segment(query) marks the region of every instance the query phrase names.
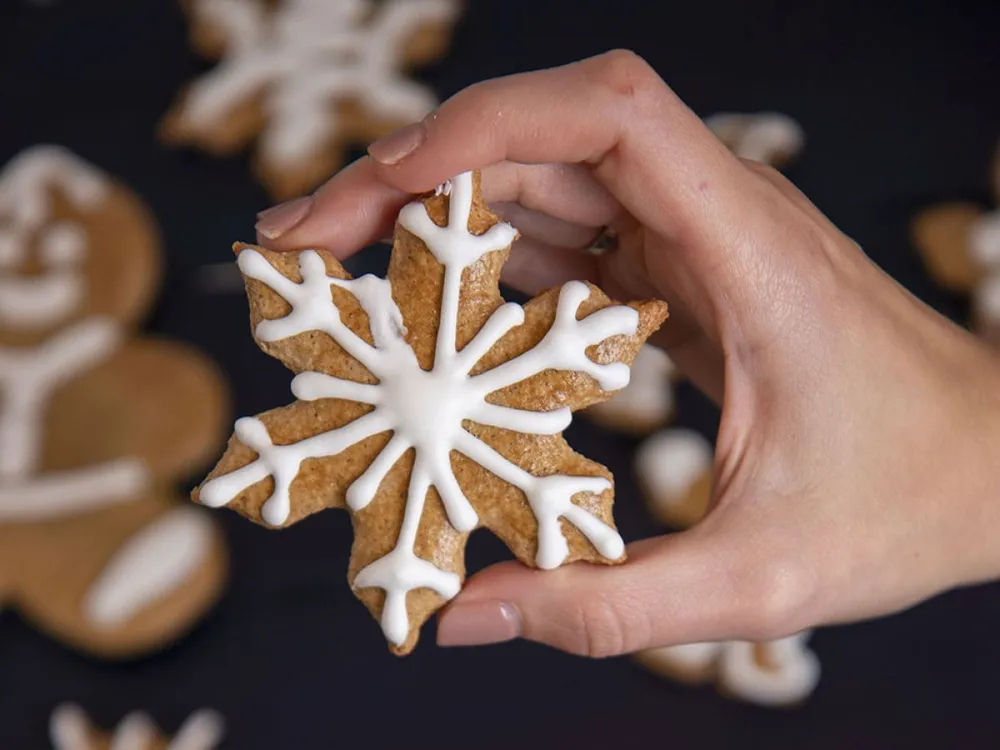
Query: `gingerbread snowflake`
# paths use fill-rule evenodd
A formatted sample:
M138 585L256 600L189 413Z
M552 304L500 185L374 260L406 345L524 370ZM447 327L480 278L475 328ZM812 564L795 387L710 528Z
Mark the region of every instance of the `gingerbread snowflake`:
M51 715L49 731L54 750L170 750L212 750L217 747L222 738L224 727L223 719L218 713L210 709L203 709L192 714L182 725L172 739L164 735L146 713L136 711L125 716L113 731L106 733L93 726L84 711L76 704L62 704Z
M656 301L619 305L590 284L575 281L541 295L524 306L502 302L498 274L518 233L487 210L478 191L478 177L466 172L431 195L406 206L399 215L388 278L350 278L333 256L319 249L283 254L237 244L238 264L246 280L255 337L261 347L298 373L291 383L296 404L238 422L225 456L194 496L207 506L229 506L269 526L284 526L325 507L348 507L356 533L349 578L357 594L378 618L394 652L406 653L415 645L420 624L461 589L464 545L469 532L482 525L498 534L522 562L548 570L575 559L612 563L624 560L624 545L611 520L612 478L607 469L574 453L561 436L574 410L606 398L629 382L629 365L641 345L666 317L666 304Z
M171 142L193 144L219 154L233 153L258 133L258 170L273 195L282 199L309 189L336 169L346 144L368 141L399 126L425 116L437 103L433 91L403 75L408 65L425 63L440 55L459 7L456 0L227 0L188 0L194 43L205 56L220 59L219 64L192 83L164 121L163 135Z

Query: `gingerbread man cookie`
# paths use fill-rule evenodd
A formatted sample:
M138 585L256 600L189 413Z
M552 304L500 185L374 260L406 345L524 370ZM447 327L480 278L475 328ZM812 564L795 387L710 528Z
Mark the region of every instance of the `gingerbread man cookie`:
M235 248L247 286L255 337L260 347L298 373L291 383L297 403L239 422L225 455L193 496L203 504L232 507L252 520L281 528L327 507L348 507L356 533L348 577L355 592L379 621L394 653L405 654L414 648L421 624L459 591L464 575L464 545L470 531L482 525L497 534L524 564L549 569L577 559L611 564L624 561L624 545L612 521L612 477L606 468L573 452L561 436L574 410L606 398L629 381L629 365L642 343L666 318L666 304L656 301L618 305L589 283L572 282L544 293L523 307L500 298L499 275L517 233L482 203L478 174L466 173L404 208L399 215L387 281L370 275L352 280L333 255L320 250L281 254L238 243Z
M171 738L161 732L146 713L134 712L126 716L111 733L106 733L93 726L86 714L78 705L65 704L58 707L52 714L49 727L50 739L55 750L214 750L222 740L224 724L221 716L213 710L203 709L191 715Z
M221 377L207 359L185 347L160 340L129 339L130 330L150 302L159 271L158 238L149 213L130 191L59 146L37 146L20 153L0 174L0 604L13 605L26 619L80 650L103 656L129 656L157 647L189 627L219 594L225 568L223 543L210 518L178 502L169 485L205 461L221 440L225 398Z
M166 116L161 132L167 142L195 145L219 156L235 153L257 136L257 172L275 198L284 199L315 188L341 165L345 148L353 143L366 143L400 126L424 117L438 103L429 89L403 76L406 68L427 63L441 55L460 6L458 0L277 0L187 0L194 44L204 56L221 60L215 68L191 84Z
M989 211L979 204L959 202L948 202L933 206L919 213L912 222L911 235L927 269L934 279L951 291L970 294L972 298L972 329L994 344L1000 346L1000 146L993 159L991 181L995 209Z

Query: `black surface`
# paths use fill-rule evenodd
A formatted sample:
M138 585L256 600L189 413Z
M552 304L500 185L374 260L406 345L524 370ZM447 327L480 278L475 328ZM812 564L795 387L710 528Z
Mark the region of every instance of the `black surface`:
M50 711L61 700L79 701L105 727L138 707L172 730L194 709L211 704L229 721L225 748L498 747L726 748L740 745L792 748L1000 748L996 677L1000 669L1000 586L955 592L895 618L819 632L813 642L825 668L822 684L807 706L792 713L769 712L721 700L708 689L687 689L651 678L624 658L592 662L524 643L474 650L437 650L429 626L416 653L402 661L389 655L377 625L346 588L345 573L351 535L346 513L323 513L286 532L270 533L226 512L218 512L233 549L233 582L217 610L187 639L158 656L123 665L104 665L77 656L24 626L13 613L0 614L0 750L44 748ZM789 175L837 223L904 284L951 316L964 316L964 302L939 290L925 277L907 240L907 218L923 203L952 196L988 200L986 167L1000 129L1000 3L947 2L868 5L837 2L727 2L471 0L449 56L425 75L442 97L482 78L569 61L621 45L642 53L697 111L778 109L798 118L808 135L807 152ZM269 203L243 157L224 161L161 149L152 137L155 124L183 83L204 67L187 45L184 18L172 2L60 0L36 8L24 0L4 0L0 14L0 161L35 142L59 142L127 182L152 206L162 226L168 258L168 276L150 329L194 343L213 355L232 377L237 413L250 414L287 401L289 373L252 345L242 294L208 296L195 282L198 266L227 259L232 240L251 238L253 213ZM641 508L630 472L631 443L578 420L569 437L577 448L612 467L618 479L617 517L628 540L658 532ZM685 390L680 420L712 434L716 417L703 400ZM472 570L507 555L498 541L476 534L468 556ZM361 255L354 268L380 270L385 253Z

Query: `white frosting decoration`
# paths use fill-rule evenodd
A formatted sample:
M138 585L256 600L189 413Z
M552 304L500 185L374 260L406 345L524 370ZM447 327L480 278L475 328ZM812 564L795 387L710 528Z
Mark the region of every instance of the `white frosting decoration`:
M204 564L211 547L213 534L210 522L197 508L179 506L153 521L128 540L106 566L88 592L83 603L83 612L90 621L104 627L120 626L145 607L173 592Z
M666 353L660 348L648 344L641 347L631 366L631 377L627 387L619 391L607 401L589 407L589 411L597 414L645 423L666 421L674 407L674 395L670 379L676 368Z
M712 470L713 462L713 449L710 443L700 434L692 430L681 428L674 428L656 433L643 442L636 452L635 460L636 472L652 495L651 500L669 507L683 502L688 492L699 479Z
M715 664L718 682L736 697L763 706L783 706L803 700L813 692L820 679L821 666L817 657L806 645L812 631L805 631L795 635L759 644L743 641L687 644L653 649L650 653L662 662L682 671L703 671ZM760 648L765 649L767 666L758 663L756 651Z
M818 657L806 646L810 632L804 632L789 637L768 642L759 646L746 642L731 642L723 648L719 664L719 678L721 683L735 695L753 703L768 706L780 706L798 702L810 695L818 684L822 672ZM769 667L763 668L755 658L755 648L765 648Z
M286 0L269 10L264 0L195 0L196 17L223 35L227 51L220 64L191 85L181 113L190 126L204 133L224 124L232 110L260 96L266 120L259 145L264 158L283 167L303 165L340 133L336 104L338 100L356 100L375 117L391 120L419 120L438 103L430 90L402 76L404 43L423 26L450 21L457 12L456 0L387 0L377 5L368 0Z
M802 150L804 142L804 134L800 125L787 115L774 112L764 112L756 114L722 113L713 115L705 119L705 124L739 157L769 164L781 155L794 155Z
M86 253L86 234L79 225L66 221L56 222L43 231L43 227L52 217L52 191L57 188L74 205L83 210L95 210L107 195L107 181L99 171L59 146L41 145L27 149L10 161L0 175L0 273L7 271L12 275L0 275L0 324L13 328L28 329L48 327L64 319L78 307L83 298L85 281L78 269ZM25 276L17 273L27 259L30 241L37 236L39 259L48 272L40 276Z
M988 325L1000 324L1000 269L982 279L973 292L973 305L978 319Z
M95 750L98 746L94 740L89 719L81 708L73 704L63 704L54 711L50 720L50 739L56 750ZM203 709L191 715L178 731L174 739L166 746L166 750L212 750L221 742L224 726L221 716L213 710ZM109 750L151 750L157 740L159 733L151 718L145 712L133 712L125 717L115 729L110 739Z
M995 269L1000 268L1000 209L983 215L976 220L969 229L968 240L968 247L970 255L979 267L985 269Z
M324 331L379 379L378 385L362 384L311 371L294 377L292 391L301 400L340 398L372 405L375 409L344 426L289 445L274 445L262 421L247 417L236 422L236 436L259 455L255 461L229 474L213 478L200 489L201 502L213 507L225 506L248 487L271 476L275 489L261 511L268 524L280 525L289 517L291 487L305 459L334 455L372 435L392 430L392 438L363 474L347 490L347 503L355 512L363 509L375 498L381 481L401 456L413 447L415 454L401 530L394 550L362 570L354 581L355 588L380 587L387 593L381 623L388 640L400 646L410 630L405 603L408 591L427 586L448 600L460 590L459 577L415 556L413 548L427 492L433 485L440 495L450 523L461 532L475 528L479 518L455 480L449 452L460 452L523 492L538 522L537 565L547 569L560 565L569 553L559 518L574 524L606 558L617 559L625 551L620 535L571 499L578 493L598 494L612 487L604 478L560 476L534 477L462 428L463 419L529 434L557 434L572 421L568 407L542 413L489 404L488 395L551 368L588 373L607 391L627 385L630 369L623 363L600 365L587 358L586 349L612 336L634 334L639 314L625 306L610 306L577 321L578 307L591 295L587 284L570 282L561 289L554 323L536 347L486 372L472 376L470 370L507 332L524 321L524 309L510 302L499 307L465 348L456 350L461 272L487 253L508 247L517 235L513 228L501 222L479 237L468 231L473 189L471 173L457 176L451 185L448 226L438 228L419 201L406 206L399 215L400 225L421 239L445 269L433 370L423 371L406 340L403 321L388 281L371 276L345 281L328 277L322 257L312 250L300 255L301 284L285 278L254 250L242 250L237 261L244 274L265 283L291 304L292 311L283 318L261 322L254 333L261 341L274 341L311 330ZM330 291L331 284L351 292L369 316L374 347L343 325Z

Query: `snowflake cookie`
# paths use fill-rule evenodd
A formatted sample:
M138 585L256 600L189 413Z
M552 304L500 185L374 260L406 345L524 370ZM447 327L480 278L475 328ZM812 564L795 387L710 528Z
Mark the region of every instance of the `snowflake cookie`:
M930 206L919 213L912 221L911 230L913 241L928 271L935 280L949 290L970 295L972 303L972 329L995 346L1000 346L1000 145L993 156L991 182L994 205L992 211L977 203L952 201Z
M55 750L214 750L222 740L224 726L223 718L216 712L205 708L193 714L185 721L172 738L162 734L147 714L140 712L129 713L112 732L107 733L93 727L85 712L75 704L63 704L53 712L49 725L50 739Z
M132 330L153 299L159 268L158 238L150 213L130 190L60 146L38 145L21 152L0 173L0 604L81 651L104 657L133 656L158 648L188 629L215 600L225 579L226 549L211 515L181 502L169 485L202 466L217 449L225 430L225 387L215 367L198 352L168 341L138 338Z
M351 279L333 255L317 249L281 254L242 244L234 246L246 282L254 335L260 347L298 373L291 383L296 403L238 422L225 455L193 496L204 505L232 507L250 519L274 527L286 526L327 507L349 508L356 534L348 576L355 593L377 617L394 653L406 654L415 646L421 625L461 588L464 546L470 531L484 525L500 537L522 563L548 569L576 560L610 563L624 561L624 545L612 521L612 477L605 468L573 452L561 435L575 410L604 399L629 382L629 364L644 341L666 318L666 304L656 301L618 305L589 283L573 282L540 295L523 307L501 300L498 277L517 233L488 210L479 192L478 174L465 173L400 211L387 280L369 276Z
M217 66L192 83L164 119L160 133L167 142L195 145L220 156L237 152L257 135L257 172L275 198L287 198L314 188L340 165L346 145L366 143L402 125L422 118L438 104L432 91L403 75L408 67L427 63L441 55L460 6L455 0L185 0L195 47L206 57L220 60Z

